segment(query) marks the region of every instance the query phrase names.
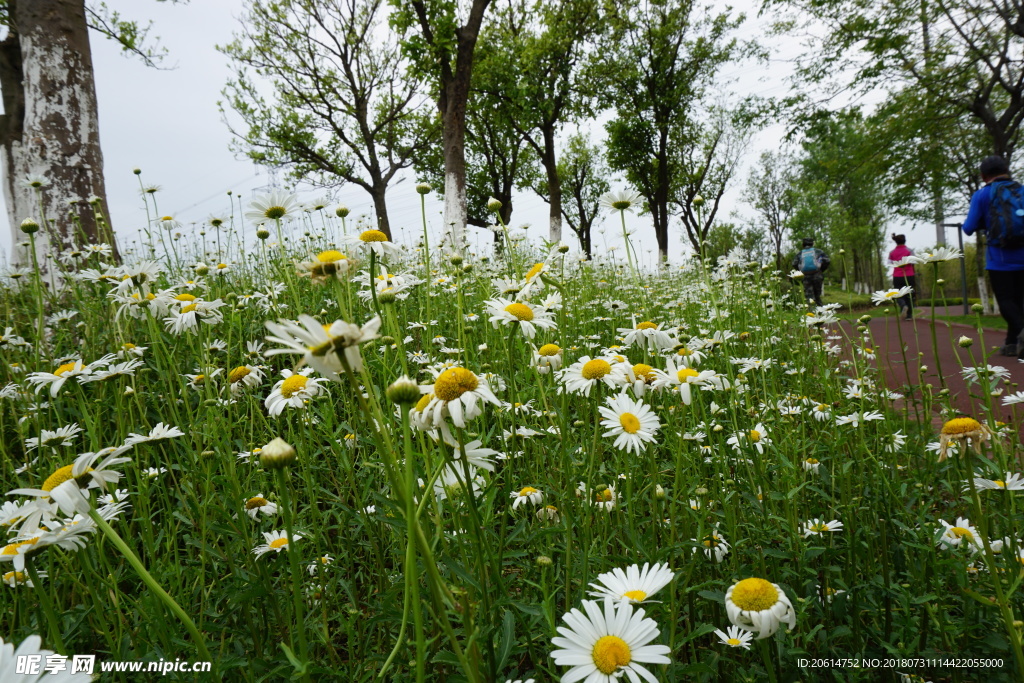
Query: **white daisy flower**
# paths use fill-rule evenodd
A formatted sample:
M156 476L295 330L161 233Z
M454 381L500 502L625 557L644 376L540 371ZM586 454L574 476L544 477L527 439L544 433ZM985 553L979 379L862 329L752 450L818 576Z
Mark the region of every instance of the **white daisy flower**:
M543 501L543 492L530 486L526 486L519 490L511 492L510 496L513 500L513 510L517 509L520 505L524 505L528 503L535 506L540 505Z
M958 517L953 525L943 520L938 520L944 529L938 539L938 543L947 548L955 548L965 543L974 553L982 549L982 543L977 529L971 525L968 518Z
M751 633L736 626L729 626L726 633L716 628L714 632L719 638L721 643L730 647L738 647L749 650L752 637Z
M813 519L803 523L803 537L807 538L813 535L822 535L828 532L836 532L843 530L843 524L837 520L833 520L829 522L825 522L817 518Z
M559 393L565 392L581 394L588 397L592 388L601 381L610 388L615 388L615 378L611 375L612 365L607 359L584 356L577 361L559 373Z
M246 500L244 505L246 513L253 519L257 518L258 514L262 513L265 516L272 516L276 514L278 507L275 503L271 502L264 498L262 493L258 493L257 495Z
M262 532L266 542L259 545L253 549L253 553L258 557L270 552L280 553L281 551L290 549L290 539L285 531L273 531L271 532ZM303 536L295 532L293 541L301 540Z
M410 411L410 416L415 426L423 430L441 427L449 417L456 427L464 428L468 420L472 420L482 413L481 403L490 403L501 406L501 401L495 396L487 379L461 367L451 367L437 374L433 384L420 387L424 395Z
M340 373L345 371L338 354L343 352L351 371L358 373L362 370L362 360L358 345L377 338L382 319L375 317L361 327L338 319L329 325L322 325L309 315L302 314L297 323L289 320L269 321L264 324L271 333L265 340L286 347L267 350L266 355L293 353L304 355L299 365L308 364L330 380L341 382Z
M532 340L536 335L537 327L545 330L554 329L557 325L555 321L551 319L550 313L543 309L534 307L527 303L500 298L485 301L492 325L496 330L499 326L518 325L525 337Z
M676 574L666 565L645 563L641 569L636 563L624 569L616 568L597 577L597 582L589 584L593 589L588 594L594 598L640 603L645 601L672 581Z
M785 622L791 630L796 625L796 615L792 604L785 592L776 584L760 578L747 578L732 585L726 592L725 601L728 617L734 625L757 634L757 640L769 637L777 631L781 623Z
M245 218L258 225L273 221L277 221L297 213L302 208L297 196L279 189L275 189L269 193L256 197L250 203L248 209L245 213Z
M275 417L281 415L286 407L291 408L304 408L307 401L318 396L326 390L320 384L328 380L310 377L313 372L313 368L306 368L297 373L287 369L283 370L281 375L284 379L278 381L264 402L269 414Z
M1007 473L1004 480L989 480L979 476L974 478L975 485L978 489L989 490L996 490L1017 491L1024 490L1024 479L1020 474L1014 473Z
M573 667L561 677L566 683L586 679L587 683L612 683L626 674L633 683L638 683L641 677L655 683L655 676L642 664L667 664L671 662L667 655L672 651L668 646L650 644L659 634L657 623L646 617L643 609L636 609L626 600L617 605L608 597L601 606L598 602L586 600L582 602L584 612L574 609L562 617L566 625L558 627L559 636L552 639L552 643L557 649L550 653L556 665Z
M655 435L660 427L660 420L650 407L641 401L635 401L625 394L606 399L607 407L599 407L599 411L604 418L600 424L608 430L602 436L615 436L614 446L625 451L638 453L646 449L648 443L655 442Z

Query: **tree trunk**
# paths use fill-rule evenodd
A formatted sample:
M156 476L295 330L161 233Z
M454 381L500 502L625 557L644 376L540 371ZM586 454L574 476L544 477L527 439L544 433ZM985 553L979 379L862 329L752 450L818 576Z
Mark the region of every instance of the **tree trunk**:
M376 184L372 188L371 193L377 220L377 229L385 233L389 240L393 241L385 198L387 184L380 185Z
M555 133L553 126L543 128L544 150L542 161L546 171L549 197L549 241L556 244L562 240L562 197L561 184L557 169L555 146Z
M450 242L452 247L457 248L465 243L465 235L467 220L465 145L465 100L463 100L461 117L450 111L444 115L443 143L445 172L444 197L444 227L445 241Z
M4 175L4 190L15 247L12 254L13 263L31 263L29 250L15 246L24 238L18 227L25 218L35 218L45 228L35 236L41 266L45 256L81 240L72 217L76 215L86 239L115 244L109 225L98 225L88 199L97 196L100 209L106 214L102 156L99 143L97 104L84 0L8 0L12 29L0 48L0 87L4 92L5 115L0 118L0 160ZM28 175L43 176L49 184L37 191L23 183Z

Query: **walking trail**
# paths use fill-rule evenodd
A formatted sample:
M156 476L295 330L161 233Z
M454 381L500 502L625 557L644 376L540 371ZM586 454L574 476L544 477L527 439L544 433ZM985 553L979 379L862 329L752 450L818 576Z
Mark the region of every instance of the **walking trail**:
M875 317L868 323L875 345L876 363L890 389L906 394L905 385L918 384L918 366L926 366L922 381L933 386L936 393L941 389L940 366L945 385L950 391L954 407L963 414L982 419L986 398L980 393L978 385L968 385L961 372L963 367L985 364L1004 367L1010 372L1010 378L1002 385L1005 395L1024 389L1024 364L1015 358L998 355L1005 341L1005 331L984 329L982 339L976 329L968 325L936 321L937 363L931 336L931 308L916 310L918 317L910 321L892 317ZM1006 422L1011 421L1011 406L1003 406L1001 397L992 400L997 419ZM947 309L937 308L936 314L962 315L962 307L948 307ZM959 348L958 341L964 335L975 342L970 348ZM844 330L853 337L857 334L852 322L843 322ZM943 419L936 413L931 419L937 429L942 426ZM900 348L901 330L909 371ZM916 389L907 399L921 398L920 390Z

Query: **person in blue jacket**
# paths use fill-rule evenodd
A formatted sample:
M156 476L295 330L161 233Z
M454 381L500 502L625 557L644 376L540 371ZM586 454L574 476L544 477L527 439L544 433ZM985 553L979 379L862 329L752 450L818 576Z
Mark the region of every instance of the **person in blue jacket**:
M1024 339L1020 339L1024 326L1024 248L1007 249L988 245L986 251L986 266L994 295L1007 326L1006 343L1000 351L1001 355L1024 358ZM972 195L967 217L962 225L963 232L968 236L986 230L995 182L1011 180L1009 167L1005 160L998 156L988 156L980 162L980 173L984 186Z

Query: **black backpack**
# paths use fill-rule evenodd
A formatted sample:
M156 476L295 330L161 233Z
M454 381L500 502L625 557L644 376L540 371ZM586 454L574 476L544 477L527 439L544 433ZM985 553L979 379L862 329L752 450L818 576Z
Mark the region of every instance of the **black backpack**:
M997 248L1010 249L1024 247L1024 188L1019 182L1002 180L992 183L992 196L986 223L988 244Z

